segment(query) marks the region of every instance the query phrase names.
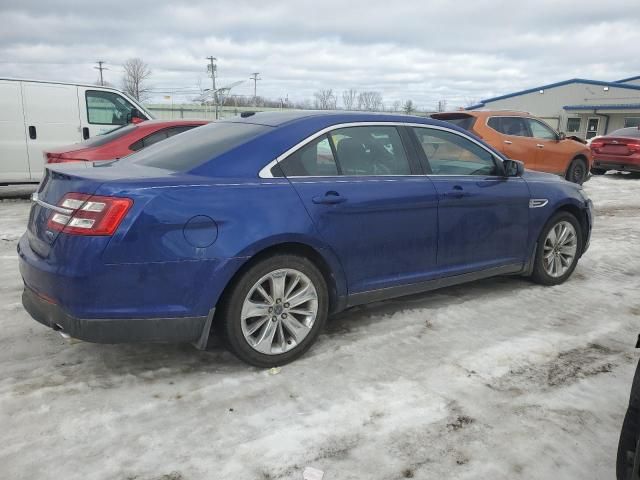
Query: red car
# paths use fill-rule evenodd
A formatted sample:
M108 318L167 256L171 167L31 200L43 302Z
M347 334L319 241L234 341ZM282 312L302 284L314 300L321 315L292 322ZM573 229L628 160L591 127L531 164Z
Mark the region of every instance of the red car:
M603 174L610 170L628 171L633 172L640 173L640 127L628 127L613 131L607 135L596 138L591 142L590 146L593 158L591 173L598 175Z
M150 120L139 123L123 126L103 135L99 135L85 141L44 152L45 163L59 163L75 161L94 161L116 159L126 156L160 141L172 136L210 122L201 120L174 120L168 121Z

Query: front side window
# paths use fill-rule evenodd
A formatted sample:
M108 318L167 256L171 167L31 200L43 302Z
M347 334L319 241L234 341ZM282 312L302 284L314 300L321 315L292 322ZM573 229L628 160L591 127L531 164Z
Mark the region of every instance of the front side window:
M490 117L487 123L489 127L505 135L529 137L531 136L524 118L518 117Z
M556 140L557 138L556 133L550 128L546 125L539 121L534 119L527 119L533 137L546 140Z
M578 117L574 117L572 118L568 118L567 121L567 125L566 129L567 133L575 133L580 132L581 123L581 119Z
M499 170L495 158L491 153L465 137L451 132L429 128L415 127L413 129L427 158L432 174L437 175L497 175Z
M130 119L129 115L134 108L132 104L120 95L112 92L102 91L86 91L86 103L88 122L91 124L116 125L126 125Z
M279 172L277 165L272 171L272 175L277 176L297 177L304 176L333 176L338 175L337 165L327 136L323 135L304 146L283 160L279 162Z
M410 166L399 134L396 128L391 126L363 126L361 127L348 127L332 131L329 136L335 148L338 164L343 175L355 176L392 175L411 175Z

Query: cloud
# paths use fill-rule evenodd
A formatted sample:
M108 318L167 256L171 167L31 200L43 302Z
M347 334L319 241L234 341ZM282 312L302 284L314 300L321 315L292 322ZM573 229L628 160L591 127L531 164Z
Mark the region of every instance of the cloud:
M263 79L258 85L259 94L277 99L286 95L298 101L310 97L317 88L381 90L387 103L411 98L422 108L431 109L443 98L452 106L521 89L573 77L615 79L640 73L640 67L632 63L640 37L640 5L637 1L611 0L607 2L538 0L535 4L496 0L459 1L423 0L390 2L327 0L322 2L301 0L263 2L240 0L154 2L146 0L89 3L81 0L25 1L5 0L0 8L0 70L6 76L85 82L95 82L94 60L107 60L106 78L118 86L125 59L136 56L145 60L153 70L151 82L158 92L175 88L195 88L198 81L208 85L205 56L217 56L220 84L244 80L234 93L251 95L250 72L259 71Z

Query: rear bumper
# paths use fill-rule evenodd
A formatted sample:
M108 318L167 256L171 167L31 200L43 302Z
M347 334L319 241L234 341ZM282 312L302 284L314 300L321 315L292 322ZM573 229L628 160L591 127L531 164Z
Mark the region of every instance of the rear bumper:
M636 155L630 156L620 156L602 155L595 158L591 167L594 168L609 170L615 170L636 172L640 172L640 156Z
M27 312L37 321L44 325L78 339L95 343L198 343L204 335L208 335L210 320L206 317L146 318L86 319L76 318L68 314L58 305L42 298L29 288L25 286L22 297L22 303Z

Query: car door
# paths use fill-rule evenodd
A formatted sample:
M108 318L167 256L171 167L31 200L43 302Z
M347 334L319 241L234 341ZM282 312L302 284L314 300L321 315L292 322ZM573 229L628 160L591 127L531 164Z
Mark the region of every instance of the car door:
M83 139L87 139L99 134L103 134L131 122L131 113L136 107L123 96L115 92L96 89L96 90L78 87L78 102L81 106L80 113L82 132Z
M27 136L30 176L32 181L40 181L44 173L44 151L80 141L79 116L77 94L77 87L73 85L33 82L22 82L22 90Z
M27 145L27 129L25 122L20 81L0 81L0 182L25 182L30 180L30 175Z
M497 144L492 144L493 147L505 154L508 158L523 161L526 168L536 169L536 154L537 156L536 141L532 137L527 124L524 118L516 116L494 116L487 119L487 126L497 132L501 134Z
M289 180L300 196L320 235L338 257L344 269L350 294L374 290L420 281L429 276L436 266L437 228L437 196L431 180L419 173L415 157L406 151L407 143L413 148L410 140L402 140L400 132L396 126L385 124L368 124L334 129L318 136L279 162L282 172Z
M544 123L536 119L531 118L527 118L528 125L531 132L532 136L536 142L536 162L535 160L536 169L541 171L558 174L564 174L568 163L571 159L566 149L566 144L560 141L556 132Z
M412 131L421 147L426 170L435 187L439 197L438 218L438 243L437 266L442 275L452 275L501 266L521 267L527 255L529 191L525 181L519 177L503 177L501 162L489 149L467 136L454 131L433 127L412 127Z

